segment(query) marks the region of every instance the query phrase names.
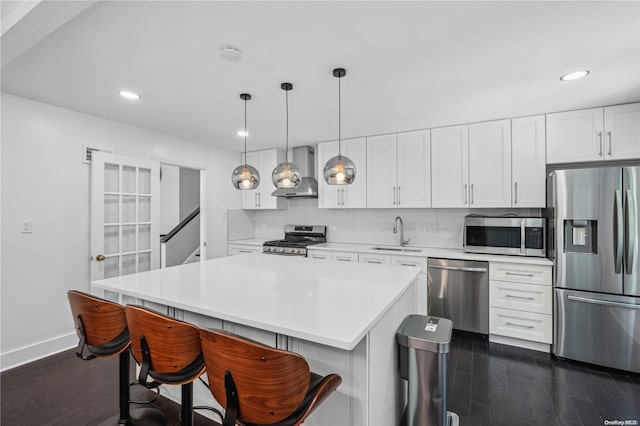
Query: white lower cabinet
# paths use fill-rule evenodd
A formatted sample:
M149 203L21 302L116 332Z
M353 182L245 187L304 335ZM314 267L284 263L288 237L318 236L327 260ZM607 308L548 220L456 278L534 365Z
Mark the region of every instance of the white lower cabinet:
M307 252L307 256L308 258L324 260L331 260L331 251L319 250L314 250L308 249Z
M420 267L422 272L417 276L416 295L416 313L423 315L426 315L428 310L427 275L427 258L424 258L412 256L392 256L392 264L395 265L411 267Z
M490 282L489 308L490 340L500 343L506 343L538 350L548 351L553 338L552 332L553 328L552 305L553 301L552 292L551 266L539 265L529 265L514 263L490 262L489 274ZM503 338L511 339L506 342Z
M358 253L356 252L340 251L334 251L332 252L331 253L331 259L336 261L347 262L358 262Z
M229 243L227 246L227 255L229 256L257 252L262 252L262 246L256 245L243 244L239 244Z
M380 254L370 253L360 253L358 256L359 262L362 263L378 264L391 265L391 255Z

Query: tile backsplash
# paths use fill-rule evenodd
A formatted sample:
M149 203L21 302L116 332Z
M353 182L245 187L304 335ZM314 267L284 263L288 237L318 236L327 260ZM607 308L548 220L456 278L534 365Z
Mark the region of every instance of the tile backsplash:
M493 216L508 214L539 217L541 213L539 209L458 209L318 209L316 199L288 199L288 208L283 210L271 210L255 211L255 239L278 239L283 237L284 224L317 225L327 225L327 240L331 242L388 245L399 245L400 235L392 232L396 215L403 219L405 239L410 239L409 246L437 247L461 249L463 242L463 218L470 213Z

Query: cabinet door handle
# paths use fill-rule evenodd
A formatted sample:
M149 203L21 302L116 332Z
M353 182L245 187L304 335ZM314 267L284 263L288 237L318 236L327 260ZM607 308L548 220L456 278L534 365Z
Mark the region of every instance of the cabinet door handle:
M513 298L525 300L535 300L535 298L531 297L526 297L514 295L512 295L508 294L504 296L507 298Z
M474 186L472 183L470 186L470 203L473 204L474 202Z
M518 200L517 202L517 190L518 186L516 181L514 184L514 204L517 204Z
M464 184L464 191L463 189L464 197L464 203L466 206L467 202L467 184Z
M342 195L342 206L344 206L345 202L345 189L343 188L341 189Z
M507 327L508 326L512 326L524 328L531 329L536 328L533 326L527 325L523 325L514 323L506 322Z
M611 131L607 131L607 133L609 141L608 155L611 156L612 156L612 133Z
M603 156L603 136L602 132L597 132L598 138L599 136L600 149L599 156Z
M522 273L510 272L508 271L504 273L507 275L521 276L530 277L534 277L534 274L530 273Z
M393 190L393 205L396 205L396 188L394 185Z
M402 187L398 186L398 197L397 195L398 205L402 204L401 203L401 199L400 195L401 191L401 188Z
M258 193L256 193L258 192L254 193L254 206L257 207L258 207Z

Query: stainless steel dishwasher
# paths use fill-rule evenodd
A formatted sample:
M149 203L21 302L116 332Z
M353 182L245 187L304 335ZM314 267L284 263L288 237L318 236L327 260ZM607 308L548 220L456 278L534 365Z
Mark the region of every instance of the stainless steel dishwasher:
M428 314L433 316L447 318L453 321L453 329L489 334L489 289L488 262L430 258L427 265L428 279Z

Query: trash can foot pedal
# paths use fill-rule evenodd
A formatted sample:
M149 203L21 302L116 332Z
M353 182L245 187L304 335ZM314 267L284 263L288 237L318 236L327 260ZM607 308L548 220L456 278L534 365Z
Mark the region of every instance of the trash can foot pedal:
M448 411L447 412L447 426L459 426L459 417L456 413Z

